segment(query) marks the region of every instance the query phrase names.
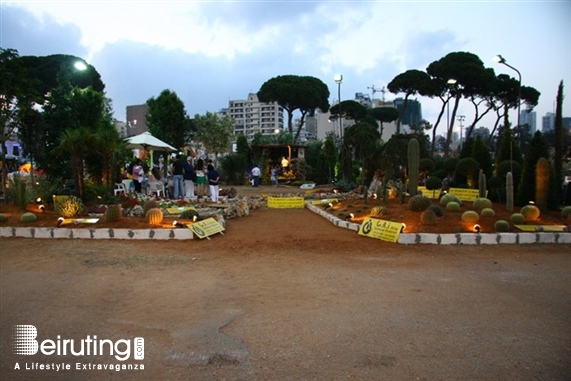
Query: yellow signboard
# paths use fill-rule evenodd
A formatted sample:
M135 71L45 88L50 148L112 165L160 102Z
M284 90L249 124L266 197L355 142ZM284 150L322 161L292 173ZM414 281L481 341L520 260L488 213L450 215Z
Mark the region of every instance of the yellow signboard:
M441 192L441 188L436 189L432 190L428 190L425 186L418 186L418 191L421 191L423 196L430 197L428 198L434 199L438 199Z
M200 239L204 238L208 238L209 236L217 233L221 233L225 230L214 218L210 217L210 218L187 225Z
M177 207L173 207L166 209L169 214L180 214L185 211L188 210L196 210L194 206L190 205L191 206Z
M517 228L523 231L530 232L561 232L565 231L566 226L564 225L513 225Z
M456 196L462 201L472 201L477 200L475 199L479 197L479 190L477 189L454 188L450 188L448 192Z
M280 208L284 209L295 208L304 208L305 206L303 197L268 197L268 204L267 204L269 208Z
M98 222L100 218L66 218L61 222L60 226L62 226L72 224L94 224Z
M379 239L385 241L396 243L400 235L403 225L402 223L388 221L369 217L364 220L360 226L358 234L361 235Z
M332 199L327 199L313 200L310 202L314 205L326 205L330 203L335 204L339 202L337 198L330 198Z

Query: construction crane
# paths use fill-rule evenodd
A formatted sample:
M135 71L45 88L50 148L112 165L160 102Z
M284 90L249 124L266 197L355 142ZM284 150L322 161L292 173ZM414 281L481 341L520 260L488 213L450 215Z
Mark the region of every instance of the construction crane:
M372 90L372 99L374 99L374 94L377 92L381 92L382 94L382 99L381 97L382 102L385 102L385 93L386 91L384 86L380 89L375 88L375 87L373 84L371 87L367 87L367 88Z

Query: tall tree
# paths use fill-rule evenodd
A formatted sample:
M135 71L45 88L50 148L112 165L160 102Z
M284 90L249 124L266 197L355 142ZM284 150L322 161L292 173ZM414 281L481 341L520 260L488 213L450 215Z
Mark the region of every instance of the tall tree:
M328 100L330 95L328 87L320 80L314 77L308 76L285 75L275 77L265 82L261 87L257 94L258 98L261 102L277 102L287 112L288 118L288 131L293 137L293 143L298 139L307 115L319 109L323 112L327 112L330 106ZM293 134L293 113L298 109L301 113L301 119L297 130L294 137Z
M405 94L403 106L402 105L397 123L396 134L400 134L400 129L402 121L407 105L409 97L418 93L419 94L423 95L429 91L430 85L430 78L427 73L419 70L407 70L407 71L396 76L392 81L388 83L387 87L389 91L395 94L401 93Z
M362 184L365 184L365 169L367 166L367 161L374 153L377 148L378 148L380 136L378 130L373 126L367 123L358 123L347 128L347 129L343 138L343 143L347 150L355 152L356 156L359 157L361 164L361 178Z
M230 147L230 141L233 134L233 130L234 120L228 115L221 117L217 114L207 112L204 116L196 114L194 119L197 129L196 140L202 142L208 151L214 153L217 161L218 153L223 153L228 151Z
M562 111L563 103L563 81L561 81L559 85L556 100L555 130L555 144L553 164L554 168L554 175L556 184L561 184L563 181L563 157L565 153L563 149L563 143L564 139L563 132L563 115ZM557 191L555 192L557 199L555 204L558 205L562 198L562 190L560 186L556 186Z
M186 145L186 141L190 124L184 105L176 93L167 89L162 91L157 98L153 97L147 100L148 109L147 116L147 123L149 131L152 135L181 150Z
M379 107L373 108L368 110L369 114L374 118L380 123L380 137L382 138L384 127L383 123L389 123L397 120L399 116L399 112L396 108L392 107Z
M352 100L346 100L332 106L330 109L331 116L339 118L350 119L357 123L367 116L367 110L365 106L356 101Z
M542 157L549 160L549 148L541 132L537 131L534 135L530 145L530 148L525 157L523 164L520 182L515 199L516 204L522 206L526 204L530 201L535 201L536 190L535 171L538 160Z

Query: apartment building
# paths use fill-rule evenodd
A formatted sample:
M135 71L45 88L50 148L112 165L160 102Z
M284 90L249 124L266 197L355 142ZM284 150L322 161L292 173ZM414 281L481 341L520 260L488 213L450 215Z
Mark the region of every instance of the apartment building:
M126 107L126 114L127 120L125 128L126 137L135 136L148 131L147 122L146 116L148 111L148 104L143 104L141 105L134 105Z
M244 134L248 140L252 140L255 134L259 132L263 135L269 136L284 130L284 110L276 102L270 103L260 102L256 93L250 93L246 100L229 100L229 107L220 111L219 114L223 116L228 115L234 119L234 135Z

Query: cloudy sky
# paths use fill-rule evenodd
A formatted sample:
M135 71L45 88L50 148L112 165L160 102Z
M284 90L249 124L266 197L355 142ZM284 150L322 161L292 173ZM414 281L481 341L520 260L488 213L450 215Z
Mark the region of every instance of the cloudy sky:
M381 89L397 75L409 69L425 70L429 64L451 52L465 51L477 54L487 67L517 78L517 74L506 66L494 63L490 58L498 53L521 72L523 85L535 87L541 94L537 111L539 128L545 112L552 112L559 82L563 79L567 95L564 104L564 116L571 116L571 1L267 1L102 1L18 1L0 0L0 47L16 49L22 55L69 54L84 58L98 70L106 87L106 95L112 100L115 118L125 121L126 106L140 104L168 89L177 93L190 116L227 107L229 99L245 99L250 92L257 92L265 81L275 76L289 74L315 76L330 87L330 104L337 102L337 86L332 78L339 73L344 76L341 92L342 100L353 99L355 92L371 93L371 87ZM423 107L423 117L434 124L439 109L438 102L419 97ZM470 104L464 100L459 111L469 123L474 114ZM481 125L492 127L492 119L486 119ZM385 98L390 100L398 96L387 92Z

